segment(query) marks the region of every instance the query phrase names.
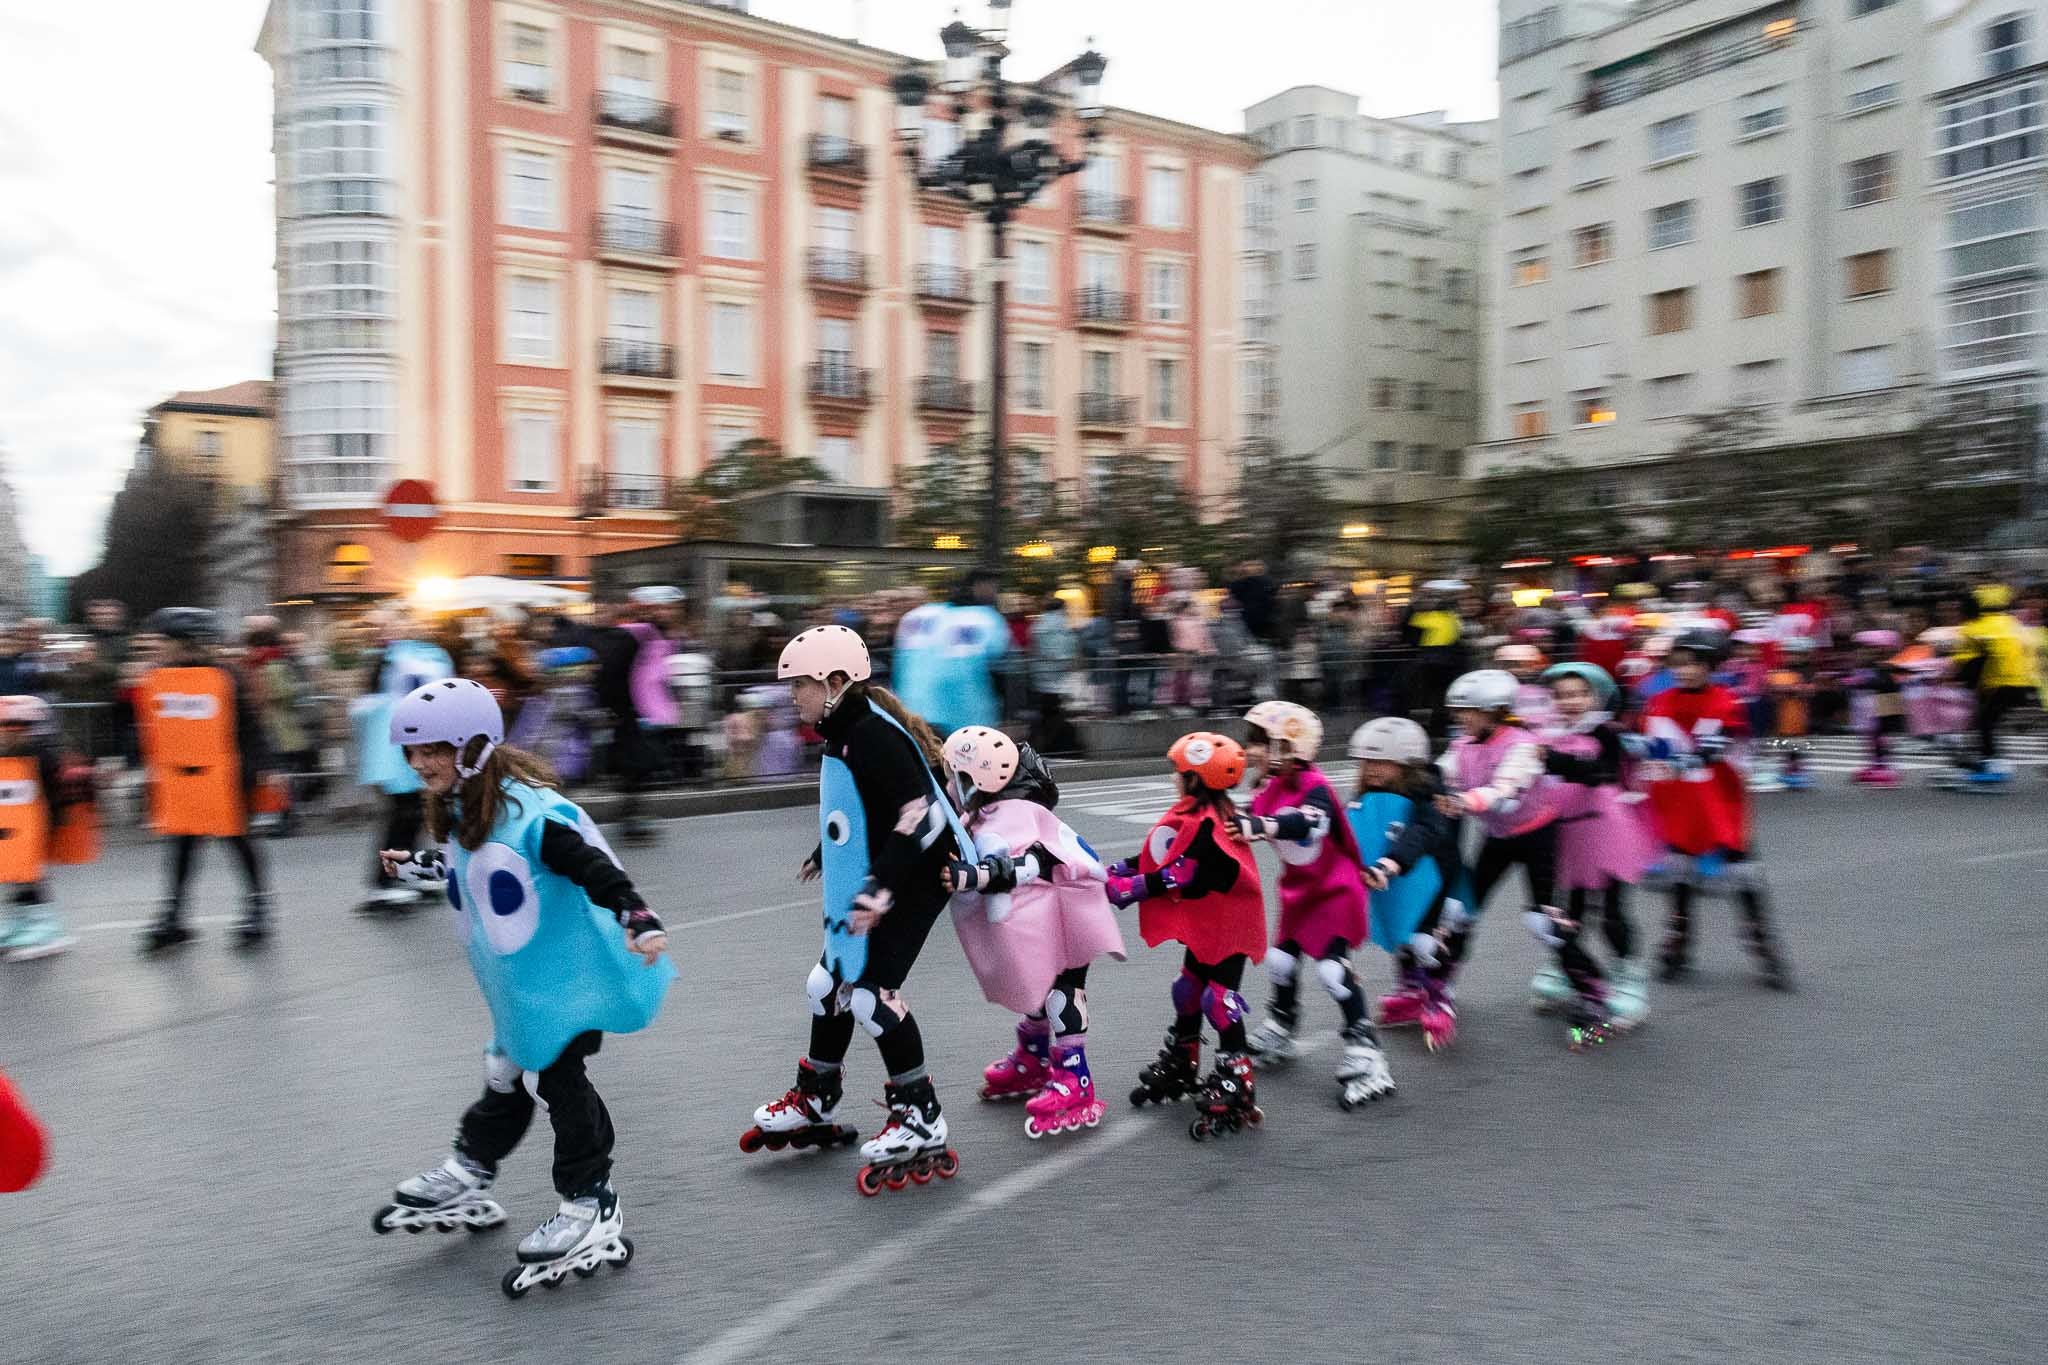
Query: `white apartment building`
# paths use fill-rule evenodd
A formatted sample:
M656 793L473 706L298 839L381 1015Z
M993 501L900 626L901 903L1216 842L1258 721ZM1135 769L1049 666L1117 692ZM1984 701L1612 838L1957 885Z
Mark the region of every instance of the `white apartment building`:
M1246 431L1291 454L1317 456L1332 475L1332 494L1358 511L1360 559L1391 565L1415 562L1456 541L1465 449L1478 437L1482 345L1492 296L1485 244L1496 190L1494 124L1449 122L1440 112L1388 120L1359 114L1357 96L1309 85L1284 91L1245 110L1246 129L1264 156L1246 191L1244 282Z
M1560 465L1615 471L1595 484L1596 497L1654 506L1676 474L1658 463L1693 431L1693 415L1748 408L1760 423L1759 448L1870 440L1907 428L1937 363L1926 304L1934 271L1924 192L1933 171L1923 95L1930 85L1921 7L1893 0L1686 0L1633 6L1505 0L1500 58L1502 179L1495 274L1501 288L1487 366L1485 439L1472 460L1477 476Z

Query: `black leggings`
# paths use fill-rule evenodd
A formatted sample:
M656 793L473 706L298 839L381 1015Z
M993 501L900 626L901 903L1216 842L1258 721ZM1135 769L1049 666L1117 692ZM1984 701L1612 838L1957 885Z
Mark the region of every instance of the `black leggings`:
M1602 892L1597 908L1591 905L1591 892L1586 888L1575 888L1568 895L1570 917L1579 925L1579 932L1583 932L1589 922L1589 912L1597 911L1601 918L1604 940L1616 958L1625 960L1633 957L1635 950L1635 929L1627 907L1628 884L1611 879Z
M1761 880L1750 874L1735 886L1734 895L1742 920L1745 946L1765 971L1783 972L1784 959L1775 935L1768 900ZM1698 890L1689 882L1681 881L1671 889L1670 910L1665 939L1660 949L1660 964L1668 971L1681 971L1689 965L1693 933L1692 906ZM1730 857L1732 868L1739 869L1744 859Z
M2008 713L2026 703L2031 690L2023 687L2000 687L1982 690L1977 697L1974 723L1979 753L1975 765L1980 767L1998 757L1998 728Z
M391 795L387 798L386 821L380 842L373 852L372 882L381 889L399 885L398 879L383 870L380 854L385 849L407 851L416 850L424 828L424 803L422 793L416 791Z
M1173 1033L1181 1039L1199 1039L1205 1015L1200 998L1201 987L1213 985L1234 994L1239 992L1247 962L1246 954L1234 954L1215 964L1200 963L1190 948L1184 955L1182 973L1198 984L1192 1002L1177 1001ZM1241 1017L1216 1026L1220 1051L1240 1053L1246 1051L1246 1030ZM1192 1012L1185 1007L1192 1003Z
M556 1139L552 1175L555 1188L566 1200L594 1193L607 1185L616 1135L605 1104L587 1077L584 1062L600 1050L603 1034L594 1030L574 1037L554 1063L537 1074L537 1091L546 1104ZM514 1077L510 1089L503 1091L490 1087L462 1116L455 1145L458 1151L493 1172L526 1134L536 1106L521 1077Z
M169 838L169 901L173 915L182 910L190 877L197 864L199 847L208 836L192 835L176 835ZM265 867L253 841L244 834L221 837L235 852L242 866L246 888L250 896L266 895L268 891Z
M1479 918L1493 890L1511 868L1521 865L1528 878L1530 908L1554 905L1557 826L1553 823L1519 835L1488 837L1482 845L1474 866L1471 898L1467 917L1441 934L1444 946L1435 974L1448 981L1464 959Z
M1351 965L1352 944L1341 938L1332 939L1315 957L1306 956L1297 940L1284 940L1276 947L1294 959L1294 969L1285 979L1275 978L1270 1009L1275 1019L1292 1031L1299 1023L1299 992L1303 973L1313 971L1321 977L1323 963L1335 963L1341 970L1336 987L1321 981L1335 999L1337 988L1348 992L1337 1001L1344 1020L1346 1036L1372 1039L1375 1035L1368 1015L1363 990Z
M1056 1040L1087 1033L1085 995L1088 967L1084 965L1062 971L1055 979L1052 989L1064 995L1066 1003L1058 1016L1050 1021L1052 1035ZM1049 1012L1042 1008L1026 1017L1032 1020L1045 1021Z

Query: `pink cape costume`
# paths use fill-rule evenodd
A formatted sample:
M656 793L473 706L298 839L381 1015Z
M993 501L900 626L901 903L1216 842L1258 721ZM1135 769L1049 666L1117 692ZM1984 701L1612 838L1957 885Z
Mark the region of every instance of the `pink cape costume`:
M1460 794L1489 784L1503 759L1518 744L1538 744L1537 738L1519 727L1500 725L1483 741L1461 736L1449 748L1449 785ZM1506 838L1532 832L1554 819L1559 784L1548 776L1540 776L1518 799L1504 807L1496 805L1475 817L1488 838Z
M1126 948L1105 891L1106 871L1093 851L1049 809L1027 799L995 801L969 817L968 825L976 845L976 858L998 853L1021 858L1035 843L1044 845L1061 862L1048 879L1033 881L1005 894L958 893L952 898L953 918L960 942L987 1000L1024 1016L1042 1011L1057 974L1065 970L1089 965L1099 955L1124 960Z
M1556 783L1553 805L1557 815L1556 889L1561 892L1577 889L1601 890L1611 881L1635 884L1662 859L1662 852L1648 824L1643 802L1615 784L1593 787L1562 781ZM1553 731L1543 737L1547 748L1576 757L1589 758L1598 755L1598 741L1590 734Z
M1323 774L1311 766L1275 774L1262 783L1249 804L1252 815L1264 817L1304 806L1311 792L1323 791L1338 814L1322 839L1305 844L1275 839L1270 842L1283 862L1279 885L1281 912L1275 942L1295 941L1308 954L1320 955L1334 938L1358 947L1368 936L1367 902L1358 847L1341 802Z

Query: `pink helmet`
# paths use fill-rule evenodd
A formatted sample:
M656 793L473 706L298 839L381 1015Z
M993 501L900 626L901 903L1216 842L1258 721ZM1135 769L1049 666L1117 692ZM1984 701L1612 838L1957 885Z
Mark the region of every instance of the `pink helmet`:
M823 682L835 673L842 673L852 682L866 681L873 675L868 650L858 634L842 625L826 625L805 630L791 639L781 652L777 669L778 679L811 678Z
M1299 704L1280 700L1266 700L1254 704L1244 717L1247 724L1263 731L1280 757L1297 759L1305 763L1313 762L1322 737L1323 726L1315 714Z
M970 726L955 730L946 740L943 747L945 760L954 777L956 793L964 800L971 788L992 797L1002 791L1015 775L1020 762L1020 752L1015 742L1000 731L988 727Z

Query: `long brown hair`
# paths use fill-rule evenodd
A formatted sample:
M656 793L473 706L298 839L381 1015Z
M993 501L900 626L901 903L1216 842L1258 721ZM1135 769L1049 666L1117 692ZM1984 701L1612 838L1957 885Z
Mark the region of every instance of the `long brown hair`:
M424 801L428 831L436 841L447 842L453 825L454 840L471 853L482 845L503 811L520 809L520 799L504 790L508 780L539 788L555 788L559 781L550 766L539 757L518 748L500 744L491 754L476 777L460 780L453 800L428 793ZM472 753L484 741L471 739L467 752ZM456 807L451 820L451 805Z
M1213 812L1219 829L1225 838L1234 839L1238 837L1235 822L1239 809L1227 790L1220 791L1204 786L1192 772L1182 774L1182 797L1197 811L1207 810Z
M865 696L873 706L889 715L909 733L919 748L926 764L934 773L943 774L945 767L942 742L928 722L911 710L894 694L886 688L871 682L849 684L846 696Z

